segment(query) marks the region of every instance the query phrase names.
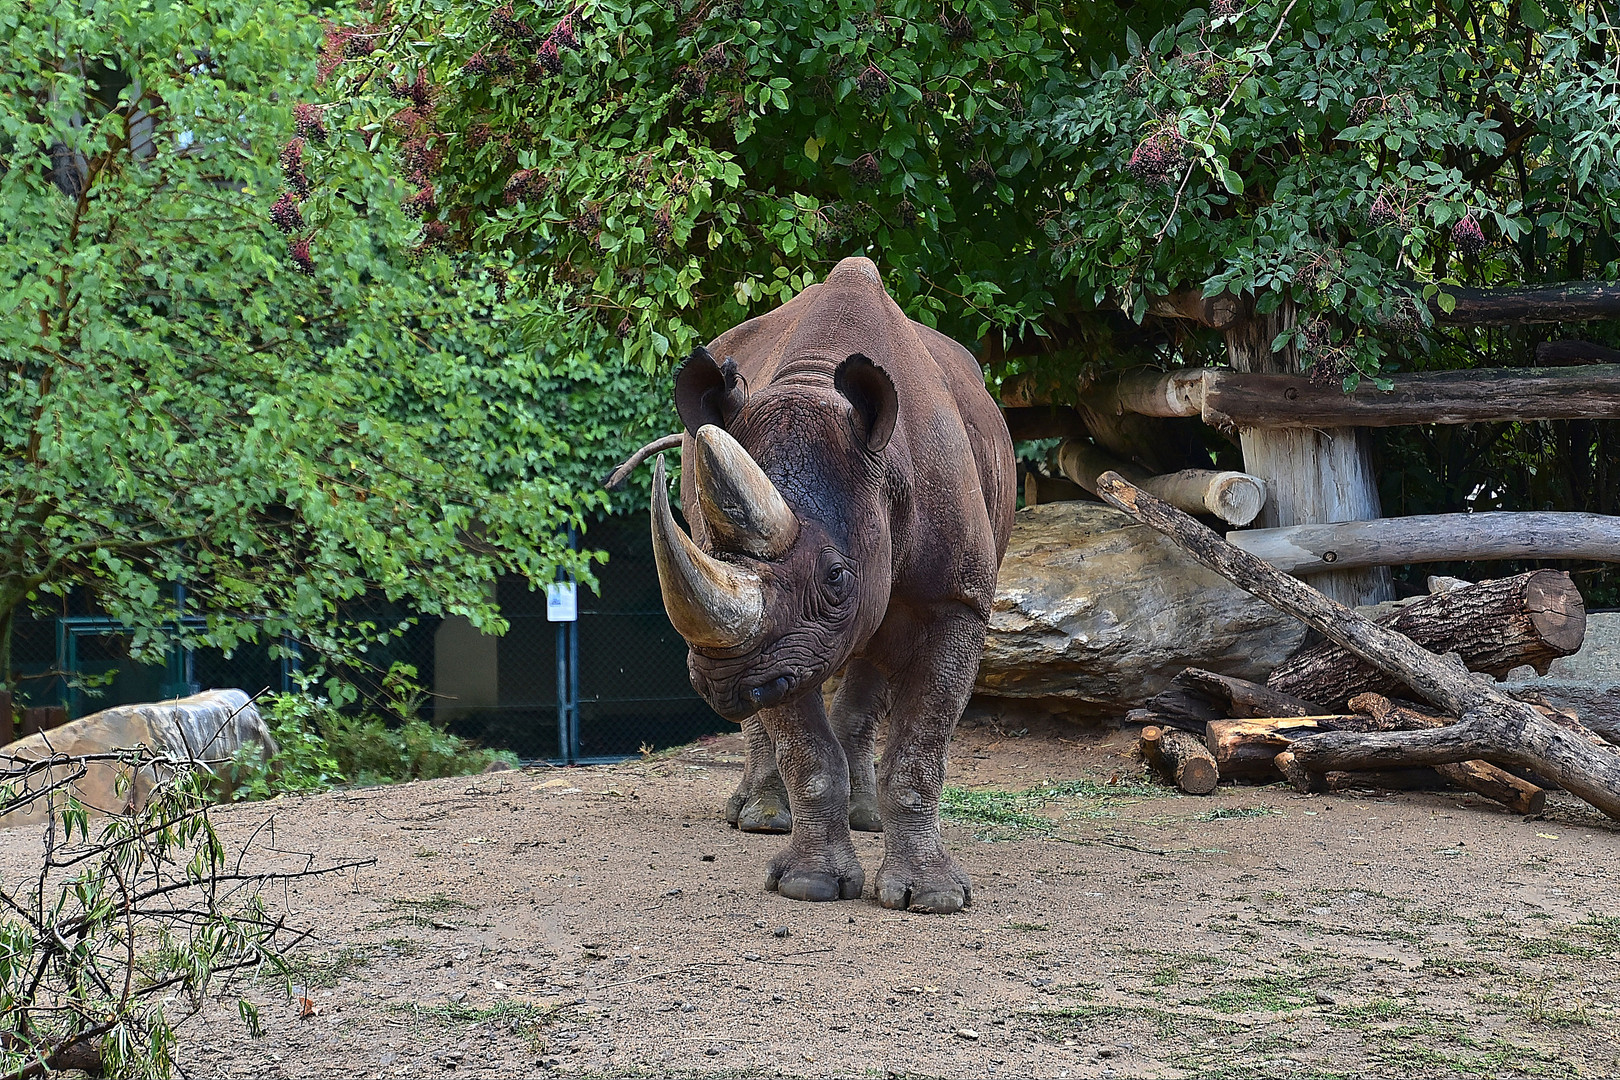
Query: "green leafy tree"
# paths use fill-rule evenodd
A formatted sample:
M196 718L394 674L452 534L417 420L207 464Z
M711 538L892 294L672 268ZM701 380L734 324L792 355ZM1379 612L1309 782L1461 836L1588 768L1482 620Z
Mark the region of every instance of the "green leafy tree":
M430 0L331 27L322 49L323 90L336 136L310 154L310 220L343 205L349 161L386 150L403 163L413 187L401 197L424 213L421 241L462 261L501 260L536 301L533 325L565 354L614 355L655 370L714 333L779 302L847 254L873 255L903 308L964 341L980 343L994 378L1038 363L1071 388L1109 365L1225 362L1222 340L1150 313L1165 294L1237 294L1258 316L1282 311L1277 348L1320 377L1350 386L1416 369L1530 362L1539 332L1437 327L1454 287L1620 278L1620 39L1610 9L1591 0L1412 4L1399 0L1216 0L1198 5L841 0ZM1485 425L1451 436L1408 430L1385 435L1389 510L1542 505L1613 512L1619 435L1611 425ZM1413 470L1445 476L1443 506L1403 496Z
M560 356L522 333L526 301L508 298L501 275L409 255L414 230L384 163L359 157L340 170L345 197L322 208L320 261L308 258L309 225L294 196L273 202L278 186L298 183L301 151L285 149L289 128L302 127L306 148L345 134L304 100L315 77L321 26L299 0L258 3L105 1L9 5L0 20L0 496L0 684L9 681L12 626L20 612L57 610L74 590L132 628L138 654L159 650L172 630L174 581L188 588L188 613L207 616L199 638L218 647L289 633L327 653L350 655L399 628L346 622L343 603L370 594L426 614L461 614L487 630L503 628L489 585L501 573L550 582L559 568L587 574L584 557L568 550L564 534L607 506L595 480L642 430L667 430L650 386L576 352Z

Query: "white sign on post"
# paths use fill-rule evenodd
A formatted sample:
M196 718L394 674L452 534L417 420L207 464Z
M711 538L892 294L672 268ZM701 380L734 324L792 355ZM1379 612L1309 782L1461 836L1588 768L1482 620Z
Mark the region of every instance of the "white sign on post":
M551 622L577 622L577 587L574 582L550 584L547 588L547 620Z

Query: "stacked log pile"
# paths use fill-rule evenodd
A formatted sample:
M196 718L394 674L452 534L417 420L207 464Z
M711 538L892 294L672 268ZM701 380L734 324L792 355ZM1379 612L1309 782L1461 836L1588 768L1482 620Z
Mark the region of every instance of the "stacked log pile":
M1431 582L1434 594L1371 621L1233 546L1173 507L1112 473L1098 479L1099 491L1107 501L1173 540L1206 567L1313 628L1326 639L1279 664L1263 684L1190 667L1127 719L1144 725L1140 741L1143 758L1171 784L1204 795L1215 787L1211 779L1262 782L1285 780L1304 793L1365 788L1457 788L1476 793L1517 814L1540 814L1548 789L1560 787L1620 819L1620 749L1570 714L1539 700L1516 700L1494 680L1523 665L1544 673L1551 662L1579 650L1585 634L1585 604L1567 573L1543 570L1473 585L1445 580Z

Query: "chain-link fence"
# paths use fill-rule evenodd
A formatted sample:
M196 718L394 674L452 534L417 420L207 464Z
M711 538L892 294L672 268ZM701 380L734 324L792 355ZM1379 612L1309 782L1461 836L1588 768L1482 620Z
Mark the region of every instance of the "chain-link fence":
M544 591L531 591L521 579L501 579L496 597L511 626L501 639L478 634L464 618L417 618L403 634L368 651L362 662L335 670L360 691L359 709L382 710L384 677L395 663L411 664L428 695L419 709L424 717L489 747L509 749L526 759L581 761L615 758L675 745L730 727L689 688L685 646L664 613L651 551L647 514L611 518L594 524L583 542L610 555L597 572L602 595L579 590L577 623L549 622ZM64 704L73 718L112 705L158 700L202 688L234 686L250 692L295 689L300 653L313 660L295 641L242 645L228 655L217 649L172 650L165 665L138 665L128 655L128 635L118 626L91 614L17 621L14 639L14 667L24 679L20 697L31 704ZM388 626L410 617L409 611L379 599L346 607L348 617Z

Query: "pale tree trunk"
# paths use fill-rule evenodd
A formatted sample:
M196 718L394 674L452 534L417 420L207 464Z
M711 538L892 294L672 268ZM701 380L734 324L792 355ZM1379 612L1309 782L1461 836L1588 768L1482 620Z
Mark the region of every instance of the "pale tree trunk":
M1376 519L1382 516L1368 433L1360 428L1239 429L1245 472L1266 480L1266 503L1253 524L1258 528ZM1270 347L1278 334L1294 325L1297 309L1287 300L1274 313L1254 314L1225 331L1228 357L1234 371L1301 375L1297 354L1291 346L1282 354ZM1312 574L1307 580L1319 591L1350 606L1393 599L1392 575L1386 567L1369 568Z

